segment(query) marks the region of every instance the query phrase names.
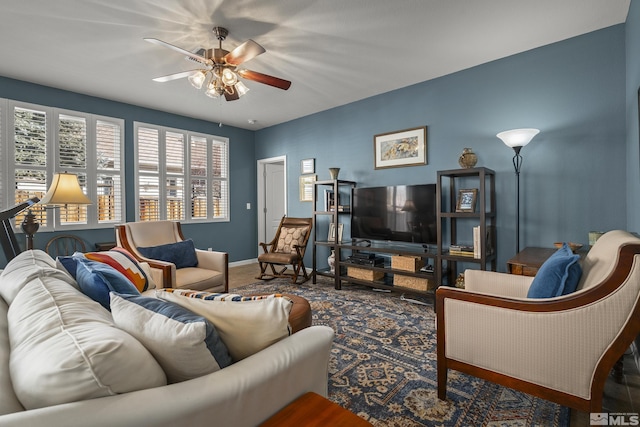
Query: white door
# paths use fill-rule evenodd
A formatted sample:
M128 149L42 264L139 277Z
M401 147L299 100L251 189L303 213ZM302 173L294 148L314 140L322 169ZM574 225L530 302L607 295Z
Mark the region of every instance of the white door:
M287 205L286 200L287 189L286 188L286 156L281 156L267 159L258 160L257 165L257 183L258 195L257 193L258 209L257 215L258 223L258 242L270 242L274 236L282 216L286 214ZM262 253L262 249L258 247L259 253Z
M270 163L265 164L265 232L265 242L270 242L274 237L282 217L285 213L284 175L284 162Z

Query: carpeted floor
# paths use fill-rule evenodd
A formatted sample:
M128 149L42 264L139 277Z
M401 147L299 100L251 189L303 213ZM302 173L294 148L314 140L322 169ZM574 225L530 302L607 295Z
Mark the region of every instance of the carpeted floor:
M293 285L283 280L260 282L234 289L233 293L246 294L260 292L292 293L309 299L313 313L313 324L329 325L337 332L330 361L329 380L329 398L377 426L569 426L569 410L558 405L454 371L449 371L448 388L448 400L444 402L437 399L436 382L436 339L433 308L429 305L418 305L402 300L399 294L374 292L370 288L351 285L343 286L342 290L336 290L328 283Z

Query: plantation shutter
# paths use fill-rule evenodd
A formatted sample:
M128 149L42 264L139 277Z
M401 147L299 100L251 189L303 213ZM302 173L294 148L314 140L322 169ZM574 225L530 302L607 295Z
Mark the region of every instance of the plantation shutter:
M32 197L42 198L47 188L46 175L47 153L47 117L46 112L33 109L14 107L14 118L13 135L14 145L13 160L15 164L14 174L15 186L14 200L15 204L21 203ZM42 205L35 205L31 209L41 226L46 226L46 217ZM24 217L26 211L16 216L15 223L20 223Z
M138 169L139 173L138 185L139 195L139 221L154 221L160 219L160 202L159 179L159 131L155 129L138 127L137 144Z
M97 120L96 125L97 177L97 210L99 223L118 222L122 222L122 205L121 154L121 128L119 124L109 122L102 120Z
M194 219L203 218L207 219L207 197L208 193L207 166L207 139L204 137L191 136L190 153L191 200L191 217Z
M212 195L212 208L213 218L228 218L228 199L228 145L224 142L214 140L212 144L212 155L211 159L212 169L212 187L211 191Z
M57 172L70 172L78 175L78 180L82 189L85 194L87 193L87 123L85 117L77 117L63 114L59 114L58 119L58 163ZM76 224L87 224L87 205L64 205L59 208L60 222L63 225Z
M165 184L166 210L166 219L171 220L180 220L184 219L185 175L185 138L183 133L166 132L165 137L165 154L166 164L165 168L166 172Z
M0 165L4 165L2 166L5 167L5 161L4 163L6 142L4 140L4 133L5 127L4 118L4 114L6 110L6 102L0 99ZM0 173L0 209L6 208L10 205L5 206L5 183L3 178Z

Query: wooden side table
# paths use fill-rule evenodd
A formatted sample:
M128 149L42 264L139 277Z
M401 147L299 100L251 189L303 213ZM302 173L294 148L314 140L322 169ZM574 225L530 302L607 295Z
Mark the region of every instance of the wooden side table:
M543 262L558 250L554 248L527 247L507 261L507 273L534 277Z
M297 427L301 426L310 427L322 427L326 426L337 427L373 427L370 423L351 412L317 394L312 392L308 392L297 399L278 412L262 424L261 427Z

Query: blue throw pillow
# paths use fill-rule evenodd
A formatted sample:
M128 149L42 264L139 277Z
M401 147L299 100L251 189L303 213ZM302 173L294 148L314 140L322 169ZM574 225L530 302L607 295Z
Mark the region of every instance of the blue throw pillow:
M529 289L527 296L529 298L549 298L568 294L574 292L580 279L582 272L579 262L580 256L573 253L565 242L555 253L544 262L538 271Z
M78 262L76 270L76 280L80 288L83 293L99 303L108 310L110 310L110 298L109 293L112 291L123 294L140 295L140 293L134 285L121 273L109 265L99 262L89 260L85 258L78 258Z
M80 258L85 258L83 253L79 252L75 252L72 256L60 256L56 257L56 261L58 268L62 267L66 271L76 280L76 275L77 265Z
M149 247L138 247L137 249L141 254L147 258L169 262L175 264L176 268L195 267L199 264L198 263L194 244L191 238L180 242Z
M221 339L215 326L206 319L175 303L155 298L111 293L112 314L115 324L135 337L149 350L162 367L171 383L187 380L211 373L230 365L232 361L226 346Z

